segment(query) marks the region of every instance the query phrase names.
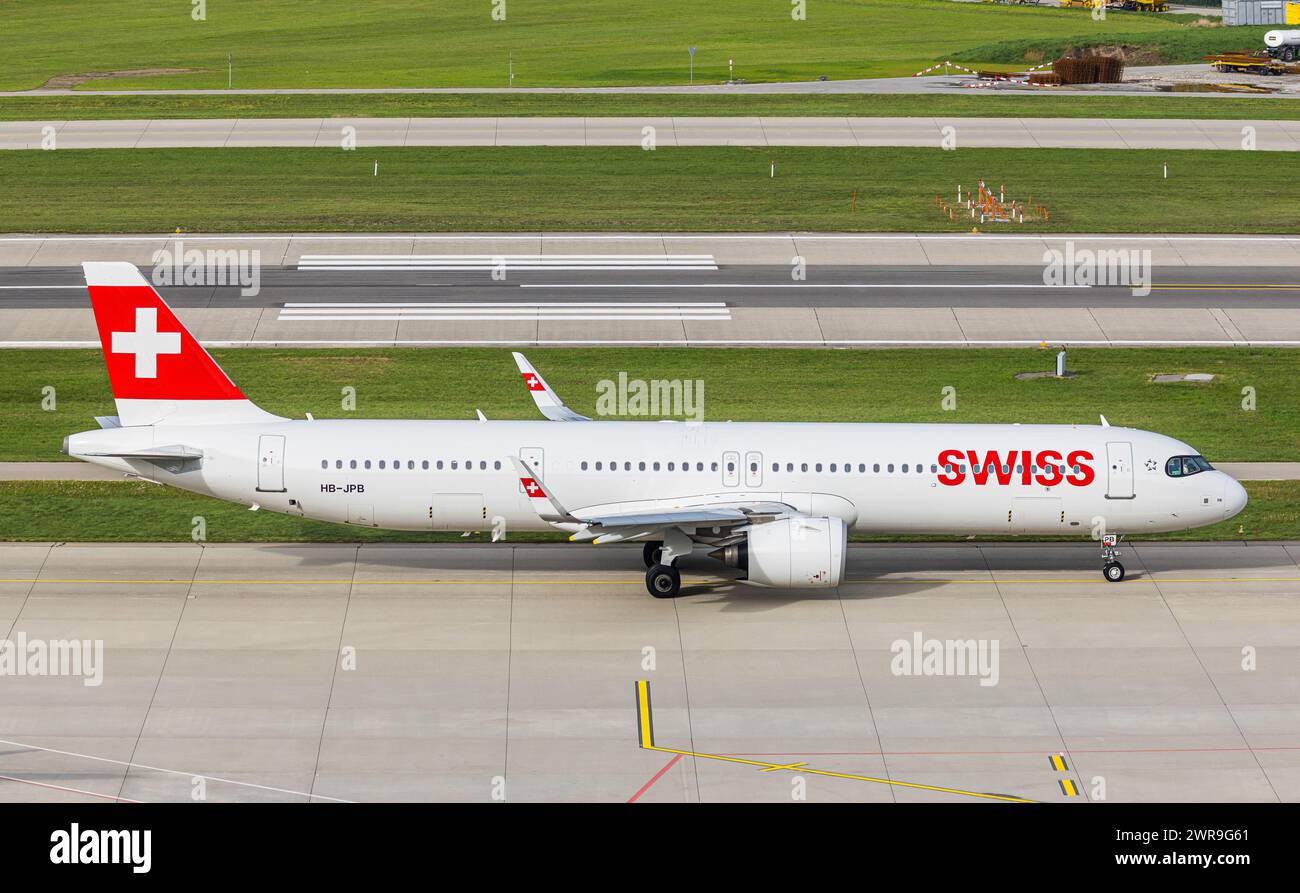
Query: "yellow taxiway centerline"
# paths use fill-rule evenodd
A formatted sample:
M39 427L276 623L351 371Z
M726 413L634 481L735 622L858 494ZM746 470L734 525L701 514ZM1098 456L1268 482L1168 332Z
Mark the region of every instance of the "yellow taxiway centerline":
M755 767L763 771L787 770L813 775L869 782L895 787L901 787L1006 802L1033 803L1038 801L1007 795L973 791L876 777L809 768L806 763L783 764L659 746L654 743L649 680L638 680L635 685L638 719L639 742L642 749Z

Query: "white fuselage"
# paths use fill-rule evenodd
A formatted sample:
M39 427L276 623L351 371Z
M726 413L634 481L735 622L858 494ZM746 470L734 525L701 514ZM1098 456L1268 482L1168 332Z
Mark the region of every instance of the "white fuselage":
M1182 530L1221 521L1245 506L1245 491L1232 477L1214 470L1177 478L1166 473L1166 460L1196 451L1166 436L1129 428L1051 425L747 423L483 421L271 420L254 424L128 427L84 432L68 438L68 454L186 490L324 521L405 530L551 530L525 494L509 457L518 455L542 477L552 495L570 509L601 507L613 512L749 500L785 503L802 512L843 518L853 533L1095 535L1098 528L1129 534ZM177 444L202 450L202 459L174 463L86 455Z

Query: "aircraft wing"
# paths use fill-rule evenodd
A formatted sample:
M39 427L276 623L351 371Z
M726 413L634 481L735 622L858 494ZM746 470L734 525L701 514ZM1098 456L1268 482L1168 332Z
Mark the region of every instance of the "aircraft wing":
M588 515L580 510L573 513L574 518L589 526L611 529L631 527L653 527L707 525L726 527L763 521L780 514L788 514L794 511L790 506L779 503L753 503L721 506L714 504L708 506L690 507L653 512Z
M712 502L655 510L631 512L607 512L565 509L533 469L518 456L510 456L522 484L540 518L571 533L574 540L594 540L599 543L652 537L672 528L691 529L704 526L726 528L765 522L798 513L793 507L783 503L766 501L724 503Z
M513 357L536 406L543 416L552 421L591 421L589 417L580 414L568 407L549 387L542 377L522 353L513 352Z

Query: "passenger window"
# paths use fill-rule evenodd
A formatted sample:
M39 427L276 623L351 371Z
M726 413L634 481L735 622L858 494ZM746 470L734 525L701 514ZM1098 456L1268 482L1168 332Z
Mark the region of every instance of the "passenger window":
M734 462L727 462L727 471L730 473L735 471L735 466Z
M710 463L710 469L713 473L718 471L718 463L715 461Z
M342 468L342 460L336 460L335 466L337 470Z
M350 460L350 468L352 469L356 469L357 467L357 460Z
M422 460L421 466L422 470L429 470L429 460Z
M364 463L364 468L366 469L370 469L371 467L371 460L365 460Z
M794 467L793 463L787 463L786 466L786 471L788 472L792 472L794 471Z
M886 466L887 468L887 472L892 473L894 472L894 465L891 463Z
M822 470L822 464L820 463L816 463L815 467L815 471L817 472L821 472Z
M643 460L638 463L638 470L643 471L646 469L646 464Z
M436 460L436 470L442 470L444 466L443 460Z
M321 460L321 468L323 469L327 469L328 467L328 460Z
M873 474L880 474L880 463L878 462L870 467Z
M656 471L660 471L660 462L656 461L652 463L652 470L658 472Z
M830 472L834 472L837 470L837 466L835 463L831 463L829 467Z
M907 473L909 470L909 465L906 463L904 463L901 468L902 473Z
M671 462L670 461L667 465L667 470L670 471L674 471L675 469L675 463Z
M859 473L865 473L866 467L864 463L859 463L858 468Z
M807 472L808 470L808 464L806 463L801 463L800 468L801 472Z

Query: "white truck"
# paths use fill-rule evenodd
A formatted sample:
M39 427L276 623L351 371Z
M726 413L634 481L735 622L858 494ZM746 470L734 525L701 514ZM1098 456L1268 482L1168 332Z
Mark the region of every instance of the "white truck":
M1264 37L1266 51L1270 56L1288 62L1293 61L1300 52L1300 30L1269 30Z

